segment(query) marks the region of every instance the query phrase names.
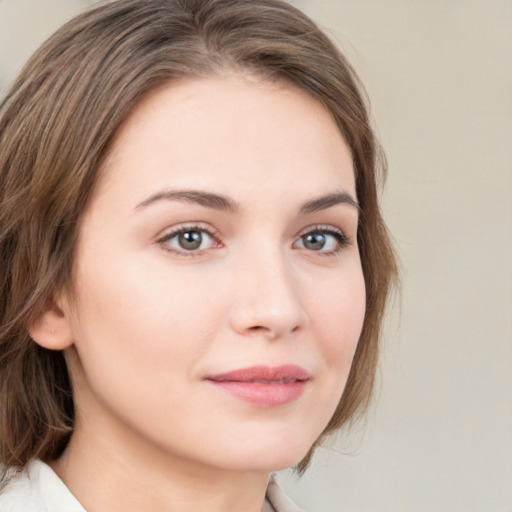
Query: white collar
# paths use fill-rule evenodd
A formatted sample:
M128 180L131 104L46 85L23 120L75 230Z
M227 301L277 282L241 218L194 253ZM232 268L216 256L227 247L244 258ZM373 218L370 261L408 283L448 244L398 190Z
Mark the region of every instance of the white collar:
M2 490L1 496L2 512L16 512L22 510L29 512L86 512L62 481L50 467L38 459L34 459L21 471L16 473L11 477Z

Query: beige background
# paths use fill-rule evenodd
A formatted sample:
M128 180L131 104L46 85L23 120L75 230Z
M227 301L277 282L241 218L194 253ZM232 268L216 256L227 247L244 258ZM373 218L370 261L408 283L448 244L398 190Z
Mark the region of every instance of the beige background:
M279 478L293 498L311 512L512 512L512 132L512 2L508 0L298 0L294 1L331 32L359 71L372 98L373 114L389 158L390 172L385 199L386 214L403 262L404 290L400 321L396 312L389 323L377 402L364 427L320 450L312 468L300 482L285 474ZM0 93L35 47L67 18L89 3L84 0L0 0Z

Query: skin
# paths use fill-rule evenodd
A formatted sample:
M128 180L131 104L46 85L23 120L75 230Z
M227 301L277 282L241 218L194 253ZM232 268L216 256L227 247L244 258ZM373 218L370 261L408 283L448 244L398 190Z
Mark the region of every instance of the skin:
M303 457L329 421L342 394L362 326L365 307L365 290L357 243L358 210L347 198L356 201L354 173L350 151L329 114L318 102L289 84L231 76L183 81L154 91L139 104L122 127L100 171L101 178L81 222L75 268L73 306L63 293L54 297L54 305L30 328L33 339L48 348L65 350L76 399L76 428L68 448L52 467L87 510L108 511L172 510L202 512L261 511L269 472L292 466ZM311 374L300 398L281 406L267 407L249 403L213 387L204 377L256 365L274 366L296 363ZM219 210L182 197L160 197L171 190L193 190L226 196L237 208ZM175 230L187 228L203 239L199 250L184 249ZM299 211L306 203L334 193L341 203L317 205L317 211ZM325 229L344 234L344 245Z

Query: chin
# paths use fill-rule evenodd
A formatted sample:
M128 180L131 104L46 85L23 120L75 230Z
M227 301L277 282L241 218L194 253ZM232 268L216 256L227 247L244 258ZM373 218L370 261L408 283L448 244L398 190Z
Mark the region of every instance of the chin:
M280 471L294 466L300 462L306 455L314 442L295 441L293 443L291 439L284 439L279 442L262 443L247 444L242 451L233 450L230 457L225 457L224 461L229 465L231 470L242 471L271 472Z

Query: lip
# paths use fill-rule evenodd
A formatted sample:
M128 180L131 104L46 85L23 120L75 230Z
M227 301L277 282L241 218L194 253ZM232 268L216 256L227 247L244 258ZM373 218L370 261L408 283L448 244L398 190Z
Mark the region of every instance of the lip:
M302 367L295 365L283 365L274 367L264 366L255 366L236 370L206 377L206 381L218 389L244 401L260 407L269 408L283 406L297 400L303 393L311 377L310 373Z

